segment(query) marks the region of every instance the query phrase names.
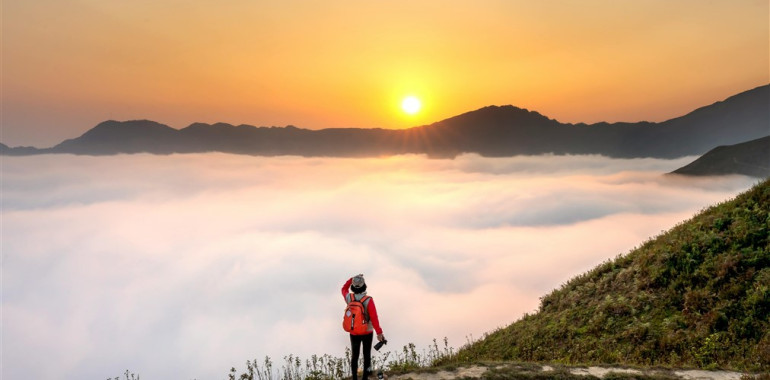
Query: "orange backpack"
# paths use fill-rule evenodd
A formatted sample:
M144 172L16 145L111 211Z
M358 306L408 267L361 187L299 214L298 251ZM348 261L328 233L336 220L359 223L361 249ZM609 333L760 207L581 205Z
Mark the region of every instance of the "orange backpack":
M364 296L361 300L355 300L355 295L351 293L349 298L352 299L348 303L343 316L343 329L353 335L364 335L368 333L368 327L369 321L366 302L372 297L368 296Z

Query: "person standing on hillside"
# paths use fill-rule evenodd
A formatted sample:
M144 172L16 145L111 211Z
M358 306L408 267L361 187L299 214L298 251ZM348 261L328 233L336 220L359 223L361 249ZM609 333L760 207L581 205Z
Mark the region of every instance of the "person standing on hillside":
M363 345L364 362L363 379L366 380L371 372L371 351L373 339L373 333L376 332L378 341L386 341L381 328L377 312L374 301L366 292L367 287L362 273L347 280L342 287L341 292L346 304L356 301L362 302L368 316L368 325L365 332L361 333L350 333L350 338L352 355L351 362L352 380L358 380L358 376L357 371L361 345Z

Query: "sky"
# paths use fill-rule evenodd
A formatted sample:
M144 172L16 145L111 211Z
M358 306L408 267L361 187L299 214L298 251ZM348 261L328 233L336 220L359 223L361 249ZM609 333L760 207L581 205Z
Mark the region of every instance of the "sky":
M105 1L101 0L2 0L2 103L0 141L8 145L47 147L78 136L104 120L151 119L180 129L194 122L284 126L290 124L305 128L352 127L403 128L426 124L489 105L509 104L537 111L563 122L634 121L663 121L770 82L770 3L766 0L527 1L523 0L322 1L312 0L162 0ZM411 95L421 100L422 109L412 116L400 111L401 100Z
M423 351L433 340L447 338L453 348L537 310L539 298L573 277L638 246L709 206L731 198L756 183L756 179L739 176L688 179L662 175L695 159L611 159L598 156L555 156L491 158L465 154L449 161L410 156L370 159L259 157L210 153L158 156L143 154L94 157L65 155L3 157L2 221L2 359L0 377L10 379L106 379L130 370L145 379L224 379L232 366L243 371L246 361L270 356L277 364L287 355L331 354L342 358L349 339L340 326L344 304L339 288L351 276L363 272L376 303L389 349L397 351L410 342Z

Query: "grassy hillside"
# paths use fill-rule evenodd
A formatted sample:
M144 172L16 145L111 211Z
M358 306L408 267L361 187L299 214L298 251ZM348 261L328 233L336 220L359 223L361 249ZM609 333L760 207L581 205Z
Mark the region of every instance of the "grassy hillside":
M766 180L732 200L710 208L632 251L571 280L560 288L541 298L540 310L506 327L490 333L483 339L463 348L454 356L439 363L485 360L507 360L676 366L710 368L717 367L745 370L770 371L770 182Z

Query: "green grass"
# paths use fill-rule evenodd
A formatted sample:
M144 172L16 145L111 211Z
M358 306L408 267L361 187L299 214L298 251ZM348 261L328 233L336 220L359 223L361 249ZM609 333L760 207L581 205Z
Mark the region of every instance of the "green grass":
M770 181L766 180L734 199L712 207L644 244L627 254L602 264L590 271L575 278L542 298L539 310L504 328L494 331L448 358L442 359L438 364L484 360L515 360L572 363L596 363L670 366L765 371L770 369L770 253Z

